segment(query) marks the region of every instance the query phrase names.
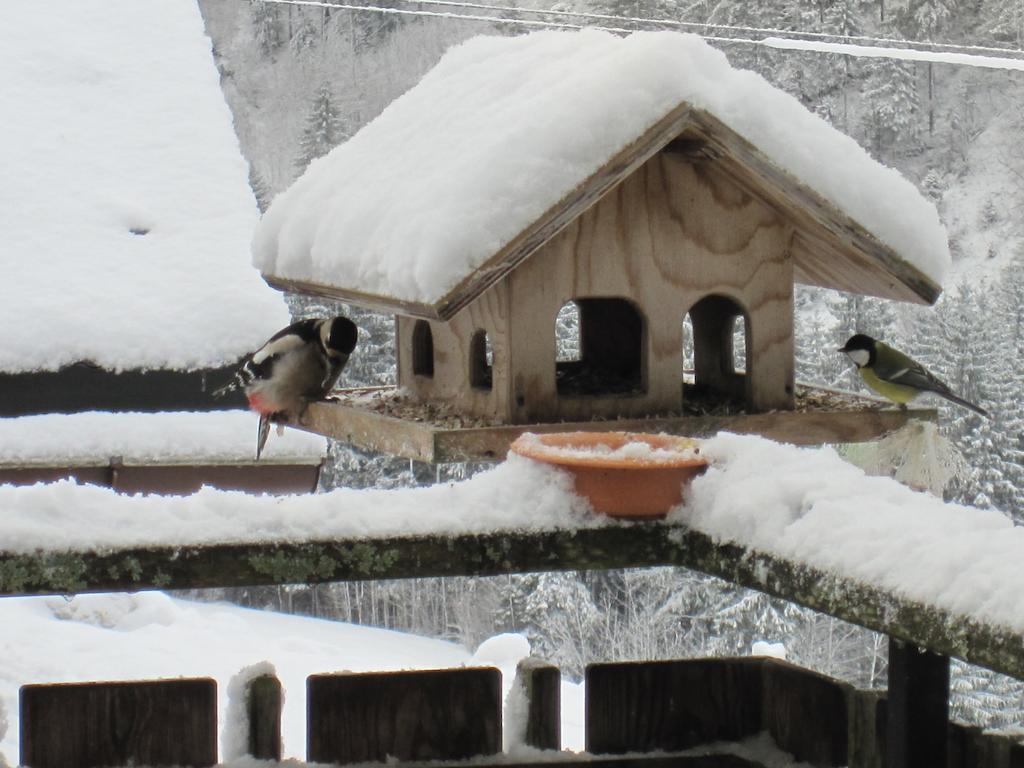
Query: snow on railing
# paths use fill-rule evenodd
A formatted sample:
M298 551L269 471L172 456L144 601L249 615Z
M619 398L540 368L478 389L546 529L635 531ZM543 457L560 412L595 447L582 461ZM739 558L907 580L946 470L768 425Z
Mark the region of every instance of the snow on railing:
M1024 679L1024 607L1019 603L1016 574L1024 555L1024 532L998 512L948 504L886 478L868 477L829 449L799 449L748 436L720 435L701 444L711 466L662 523L622 523L595 514L572 491L567 475L517 456L464 482L392 491L342 489L314 496L262 497L206 489L188 497L124 497L103 489L61 483L23 488L0 487L0 595L302 583L424 576L677 565L715 575L946 654Z

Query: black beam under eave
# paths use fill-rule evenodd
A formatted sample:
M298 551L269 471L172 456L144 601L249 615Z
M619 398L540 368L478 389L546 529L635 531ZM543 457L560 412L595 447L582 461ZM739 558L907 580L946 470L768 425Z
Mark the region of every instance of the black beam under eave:
M104 411L137 411L141 412L218 410L246 407L245 399L241 392L235 391L220 399L213 398L212 392L230 380L237 366L233 364L219 368L188 371L168 369L112 371L91 364L77 363L55 371L39 371L15 373L0 373L0 417L11 417L49 413L72 413L97 410Z

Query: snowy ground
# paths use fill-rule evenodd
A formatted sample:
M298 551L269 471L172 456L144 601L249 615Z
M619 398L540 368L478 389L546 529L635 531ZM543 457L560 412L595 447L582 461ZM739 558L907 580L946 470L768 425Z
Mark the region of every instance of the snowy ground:
M511 684L516 662L530 651L528 642L519 635L503 635L484 642L475 654L455 644L390 631L321 620L250 610L227 604L206 604L175 599L161 593L78 596L70 600L61 597L0 599L0 754L12 763L18 756L17 696L20 685L31 683L170 678L199 676L217 679L223 745L229 681L245 667L266 661L275 668L285 690L283 737L286 757L305 757L305 677L313 673L455 667L463 665L493 665L501 669L506 690ZM583 699L580 685L563 684L563 742L567 748L582 749ZM3 735L4 710L8 727Z
M473 653L456 644L380 629L241 608L233 605L190 602L159 593L0 599L0 768L14 765L18 751L18 689L28 683L206 677L217 679L221 758L225 768L269 768L275 763L235 757L238 727L230 708L231 679L248 667L273 668L282 683L285 695L282 729L285 763L290 768L301 768L305 750L305 680L308 675L327 672L446 668L465 666L495 666L502 672L503 698L508 696L517 662L530 653L529 642L519 634L502 634L484 641ZM725 752L761 762L766 768L802 768L789 755L780 751L766 733L737 744L709 745L687 753ZM579 752L584 749L584 686L563 680L561 729L563 749ZM519 763L553 756L508 743L517 715L506 701L505 727L506 747ZM779 655L778 647L754 647L757 655Z

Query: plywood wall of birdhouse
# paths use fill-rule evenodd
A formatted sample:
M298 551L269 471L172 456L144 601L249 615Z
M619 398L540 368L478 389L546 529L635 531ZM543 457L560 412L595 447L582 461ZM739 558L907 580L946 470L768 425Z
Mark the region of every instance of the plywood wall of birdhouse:
M412 363L414 318L399 318L399 383L423 399L446 402L457 410L514 423L644 416L682 409L683 319L692 306L707 295L727 296L746 312L748 370L741 387L752 410L788 409L793 407L793 228L786 216L737 185L712 162L661 151L450 321L430 321L434 346L433 377L414 375ZM644 391L627 395L561 395L557 394L555 319L563 304L579 298L622 298L638 308L644 320L641 356ZM488 392L469 385L470 349L473 332L487 330L493 349L493 386Z
M397 333L399 385L414 393L419 399L451 405L449 410L506 422L511 412L508 366L509 332L508 283L498 283L450 321L424 321L402 316L398 317ZM471 378L474 335L480 332L487 334L493 356L490 387L474 386ZM429 322L433 346L433 374L429 376L416 373L413 359L415 328L417 322Z
M692 162L684 156L660 152L533 255L508 277L511 324L510 351L513 376L513 421L519 423L557 419L581 420L593 417L636 416L681 409L683 318L695 302L708 295L721 295L736 301L747 313L748 380L746 389L749 406L758 411L793 406L793 269L790 251L793 229L780 213L737 186L711 162ZM633 397L558 397L555 378L555 316L567 301L581 297L621 297L631 299L645 316L644 357L645 394Z

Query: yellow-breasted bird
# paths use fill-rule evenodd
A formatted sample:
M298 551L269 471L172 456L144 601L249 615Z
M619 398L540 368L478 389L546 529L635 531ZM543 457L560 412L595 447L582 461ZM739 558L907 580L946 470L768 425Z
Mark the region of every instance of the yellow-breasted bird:
M987 418L991 418L987 411L953 393L950 388L915 360L884 343L864 334L855 334L846 342L845 346L836 350L844 353L856 364L859 375L870 388L902 407L909 401L926 392L931 392Z

